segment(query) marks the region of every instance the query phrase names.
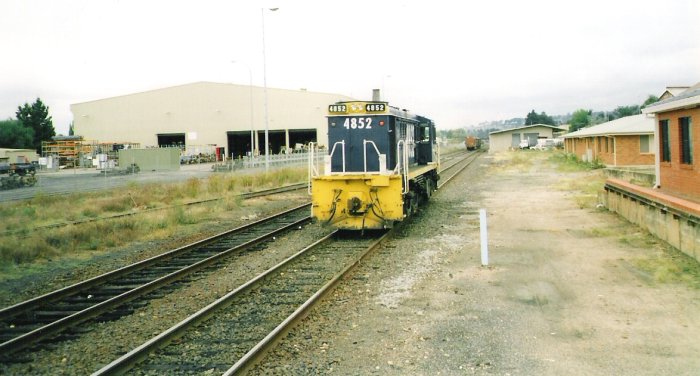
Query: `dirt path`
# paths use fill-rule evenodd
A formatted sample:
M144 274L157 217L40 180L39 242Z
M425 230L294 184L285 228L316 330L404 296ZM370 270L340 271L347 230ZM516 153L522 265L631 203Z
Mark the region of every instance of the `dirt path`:
M484 156L480 164L435 196L430 205L404 233L359 269L355 278L340 287L330 299L312 313L253 373L421 374L582 375L697 375L700 371L700 291L690 283L660 283L656 277L638 267L639 261L657 257L665 247L618 217L600 209L579 207L581 192L560 189L566 179L591 179L597 172L560 174L542 153L513 165L513 155ZM489 214L490 268L480 267L478 208L486 208Z

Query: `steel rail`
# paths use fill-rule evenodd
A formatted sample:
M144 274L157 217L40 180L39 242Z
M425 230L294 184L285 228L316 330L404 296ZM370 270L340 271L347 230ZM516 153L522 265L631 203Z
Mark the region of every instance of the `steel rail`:
M458 169L451 175L445 178L441 177L440 182L438 189L442 188L462 171L477 159L480 155L482 154L478 152L474 152L468 155L465 158L442 170L443 171L450 169L454 167L458 167ZM461 166L457 166L461 163L465 163Z
M309 311L335 288L337 284L353 270L383 242L387 239L392 237L398 226L390 230L368 246L356 259L333 277L290 315L278 325L222 375L228 376L239 374L247 370L264 356L267 352L275 343L281 339L283 335L301 320Z
M127 371L142 360L149 356L147 355L157 349L165 346L172 341L182 336L186 331L213 316L217 310L228 305L234 299L249 290L259 282L319 245L327 242L335 236L338 231L337 230L301 250L238 287L160 334L103 367L92 374L92 376L121 374Z
M262 235L197 262L183 269L173 272L90 307L65 317L0 344L0 353L7 356L31 345L42 339L56 334L70 327L93 318L127 302L135 299L216 262L236 251L250 246L309 220L309 216ZM37 305L47 304L122 276L134 271L143 269L158 262L172 258L179 254L214 242L219 239L274 220L292 212L303 209L310 204L305 204L241 227L227 231L200 241L121 268L21 303L2 309L0 317L5 321L30 310Z

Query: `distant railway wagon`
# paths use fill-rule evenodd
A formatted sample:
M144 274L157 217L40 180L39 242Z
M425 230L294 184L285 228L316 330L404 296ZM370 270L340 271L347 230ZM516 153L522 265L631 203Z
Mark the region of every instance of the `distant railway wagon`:
M329 153L321 166L310 161L310 192L312 196L312 217L339 229L356 230L389 228L413 213L419 205L427 200L437 187L439 160L439 152L436 140L435 123L430 119L412 114L405 110L390 106L387 102L371 102L354 101L333 103L328 109L328 125ZM312 148L312 161L316 149Z
M474 136L469 136L465 138L465 143L467 150L475 150L480 148L481 146L481 139Z

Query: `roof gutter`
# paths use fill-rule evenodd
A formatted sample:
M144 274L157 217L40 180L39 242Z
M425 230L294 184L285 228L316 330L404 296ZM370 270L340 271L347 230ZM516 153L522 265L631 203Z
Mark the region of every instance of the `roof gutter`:
M674 110L691 108L695 107L700 106L700 95L696 95L691 97L675 100L665 103L655 105L642 109L642 114L652 114Z

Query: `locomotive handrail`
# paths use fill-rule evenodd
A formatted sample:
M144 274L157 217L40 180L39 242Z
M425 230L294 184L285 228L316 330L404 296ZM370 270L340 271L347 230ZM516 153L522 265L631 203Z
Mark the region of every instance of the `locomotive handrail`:
M310 141L309 146L308 172L307 191L310 196L312 193L312 189L311 184L312 178L318 176L318 171L317 167L314 163L315 159L315 143Z
M399 155L397 159L397 162L395 167L393 171L396 174L401 174L401 168L403 160L403 158ZM397 140L397 149L396 147L397 154L400 154L400 146L400 145L405 142L403 140L399 140L398 142Z
M399 140L397 143L397 151L401 150L401 155L399 161L397 164L396 170L402 175L402 179L404 183L403 186L402 194L407 194L409 190L408 175L408 152L405 140ZM400 147L403 143L403 148Z
M381 167L381 154L378 148L374 142L370 140L363 139L363 146L364 168L364 172L367 173L367 157L366 146L369 142L374 148L378 156L379 173L383 173L384 172Z
M334 144L329 155L329 160L328 164L329 164L327 173L330 174L332 173L331 166L333 156L335 151L338 144L341 144L342 160L342 171L343 175L346 171L346 167L345 148L345 141L343 140L335 143Z
M403 152L404 168L404 173L403 175L405 190L404 194L406 194L410 191L409 186L409 149L411 145L413 144L408 142L404 144Z

